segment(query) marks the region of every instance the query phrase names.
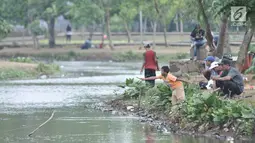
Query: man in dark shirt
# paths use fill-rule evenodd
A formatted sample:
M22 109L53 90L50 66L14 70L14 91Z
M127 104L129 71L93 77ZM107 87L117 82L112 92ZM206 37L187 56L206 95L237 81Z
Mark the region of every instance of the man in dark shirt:
M145 47L146 52L143 54L144 58L144 61L140 71L142 73L145 68L145 78L152 77L156 76L156 70L160 71L159 70L158 63L157 59L156 52L150 49L150 44L145 44L144 49ZM149 83L152 86L156 85L155 84L155 80L149 80L145 82Z
M191 35L191 40L193 44L192 48L194 45L194 54L192 58L192 61L195 57L196 59L197 53L197 48L198 48L206 43L206 40L204 39L205 33L206 32L202 29L201 28L199 24L197 25L196 25L195 29L192 31L190 37Z
M226 98L227 97L229 96L232 97L235 95L240 95L244 90L244 85L243 78L238 70L233 67L231 67L231 61L227 59L223 59L220 64L222 64L222 68L227 74L223 76L218 76L212 77L213 80L218 81L222 81L223 83L222 87L221 88Z

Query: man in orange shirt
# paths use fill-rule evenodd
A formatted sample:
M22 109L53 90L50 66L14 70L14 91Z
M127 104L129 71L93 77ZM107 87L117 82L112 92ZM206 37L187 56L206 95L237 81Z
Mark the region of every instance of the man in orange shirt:
M156 76L156 70L159 70L158 63L156 55L156 52L150 49L150 44L146 44L144 47L146 51L143 55L144 57L144 61L140 72L142 73L144 69L145 74L145 78L150 77ZM149 84L154 87L155 85L155 80L149 80L145 82L149 83Z
M172 105L174 105L180 102L185 100L185 96L184 87L182 81L184 80L179 79L170 73L169 72L170 70L168 66L163 66L161 69L161 75L152 77L144 78L140 78L138 79L145 80L149 80L162 79L169 87L170 85L170 87L172 91L172 98L171 96Z

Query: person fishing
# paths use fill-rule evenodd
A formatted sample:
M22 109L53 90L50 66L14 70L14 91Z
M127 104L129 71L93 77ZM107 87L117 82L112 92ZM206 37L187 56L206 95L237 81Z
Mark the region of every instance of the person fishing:
M163 66L161 69L161 75L157 76L147 77L149 78L140 78L138 79L145 80L152 80L161 79L170 87L172 91L172 95L171 99L172 105L176 105L176 104L181 102L185 100L185 93L183 83L184 82L182 81L187 82L183 80L178 78L171 74L168 66Z
M193 31L192 30L190 37L191 35L192 47L190 48L194 48L194 53L191 59L192 60L196 60L197 58L197 52L198 48L205 44L206 42L205 37L204 39L205 33L205 31L201 28L199 24L197 24Z

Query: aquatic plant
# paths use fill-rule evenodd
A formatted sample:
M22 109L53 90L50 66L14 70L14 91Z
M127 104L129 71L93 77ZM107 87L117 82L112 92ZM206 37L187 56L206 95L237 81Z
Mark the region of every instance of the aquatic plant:
M127 89L124 94L126 99L130 99L127 97L138 97L141 86L145 89L141 95L146 96L143 98L145 105L151 109L159 111L172 111L169 115L172 121L177 123L182 124L183 127L188 126L188 123L195 123L193 129L199 130L197 127L201 125L207 125L207 131L211 128L216 127L226 128L230 129L238 135L250 135L254 134L255 124L255 110L252 106L241 100L224 100L214 93L205 92L201 91L197 85L191 85L185 84L185 91L186 99L184 102L177 105L171 108L171 92L170 88L162 84L157 85L153 88L146 87L144 83L136 82L132 79L127 79L126 86L133 88Z

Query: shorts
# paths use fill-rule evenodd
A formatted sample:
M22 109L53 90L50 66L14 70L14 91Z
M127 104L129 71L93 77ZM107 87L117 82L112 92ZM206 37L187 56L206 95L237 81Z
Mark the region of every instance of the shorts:
M172 98L171 96L172 105L174 105L181 102L185 100L185 94L184 87L182 86L177 88L176 88L172 90Z

